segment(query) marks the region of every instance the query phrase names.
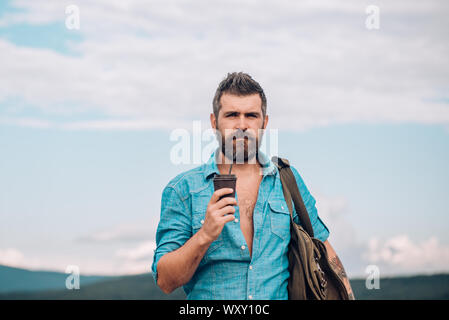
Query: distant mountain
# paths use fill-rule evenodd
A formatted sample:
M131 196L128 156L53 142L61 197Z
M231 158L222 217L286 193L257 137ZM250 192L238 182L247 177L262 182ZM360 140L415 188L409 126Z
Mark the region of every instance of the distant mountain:
M86 300L103 299L112 299L127 300L140 299L157 300L170 299L174 300L181 299L185 299L185 293L179 288L169 295L164 294L155 283L151 273L139 275L111 277L92 276L86 277L80 276L80 289L67 290L65 286L65 280L69 274L53 272L33 272L21 269L2 267L0 270L0 286L3 290L0 293L0 300L25 299L62 299L66 300L73 299L82 299ZM10 288L19 288L16 290L6 290L4 283ZM29 288L25 288L27 283L31 285ZM39 286L44 289L36 291ZM28 282L29 278L33 281Z
M420 300L449 300L449 274L437 274L433 275L424 275L382 278L380 280L380 288L368 290L365 285L365 279L355 279L350 281L354 292L357 299L364 300Z
M65 282L69 274L50 271L34 271L23 269L0 265L0 293L15 291L35 291L51 289L66 289ZM102 276L86 276L80 275L80 284L88 284L113 278L114 277Z
M9 299L104 299L132 300L136 299L151 300L170 299L177 300L186 298L183 290L179 288L169 295L164 294L156 285L150 273L130 276L112 277L96 277L92 276L85 279L81 275L80 290L69 290L65 288L65 280L68 274L49 272L34 272L16 268L0 267L0 288L4 289L4 283L8 284L11 289L18 286L19 290L3 290L0 294L0 300ZM354 279L350 281L357 299L361 300L382 299L388 300L393 299L405 300L410 299L432 299L449 300L449 274L436 274L405 277L380 278L380 289L368 290L365 285L365 279ZM33 289L24 289L26 282L16 276L24 275L33 279ZM47 280L51 281L44 290L36 291L36 286L42 286ZM5 273L15 276L6 281ZM13 278L21 282L13 286ZM25 272L31 272L35 279ZM54 288L47 289L51 283ZM42 274L42 280L36 279ZM63 287L63 289L56 289L56 283L58 288ZM60 283L53 279L59 279ZM27 271L22 273L17 271Z

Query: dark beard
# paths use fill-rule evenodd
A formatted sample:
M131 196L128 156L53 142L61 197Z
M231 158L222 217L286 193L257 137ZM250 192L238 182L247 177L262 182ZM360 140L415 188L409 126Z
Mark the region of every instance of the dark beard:
M259 151L259 142L258 138L253 136L249 133L245 134L243 131L239 130L227 138L223 136L219 139L220 149L222 153L226 158L234 163L247 163L251 161L256 164L256 159L258 159ZM235 139L243 136L244 140L234 141Z

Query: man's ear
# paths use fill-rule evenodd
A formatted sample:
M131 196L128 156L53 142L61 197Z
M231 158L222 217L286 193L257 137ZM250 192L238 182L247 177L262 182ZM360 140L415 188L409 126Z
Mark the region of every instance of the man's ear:
M216 129L216 121L215 114L213 113L211 113L210 116L211 127L214 129Z

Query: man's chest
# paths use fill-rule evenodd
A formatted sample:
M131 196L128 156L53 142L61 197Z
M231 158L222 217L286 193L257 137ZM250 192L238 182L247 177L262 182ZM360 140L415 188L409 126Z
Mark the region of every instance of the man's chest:
M275 257L288 245L290 229L290 217L287 206L284 200L279 179L270 176L263 178L261 175L260 179L251 180L237 179L236 194L238 204L235 214L235 220L225 224L222 231L217 240L212 243L204 257L202 264L206 264L213 261L220 261L240 258L244 261L250 261L253 256L258 257L263 251L264 255L268 252ZM214 191L213 182L206 187L199 188L191 195L192 205L192 230L194 234L201 228L205 219L207 205Z
M257 177L253 178L237 179L236 191L237 195L238 205L241 217L241 219L249 219L252 221L253 214L255 205L257 201L261 179Z
M252 253L254 231L253 218L254 209L258 198L258 193L261 179L257 176L244 179L237 178L237 182L236 189L240 219L240 228L249 250L251 256Z

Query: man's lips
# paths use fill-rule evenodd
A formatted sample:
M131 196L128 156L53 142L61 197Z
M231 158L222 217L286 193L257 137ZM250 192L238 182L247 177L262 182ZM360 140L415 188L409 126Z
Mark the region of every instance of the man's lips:
M253 141L252 139L244 138L237 138L233 139L233 142L236 143L238 141L244 141L246 143L250 142L248 141Z
M242 139L249 140L247 139L253 140L253 137L243 136L239 137L235 137L234 135L233 140L244 140Z

